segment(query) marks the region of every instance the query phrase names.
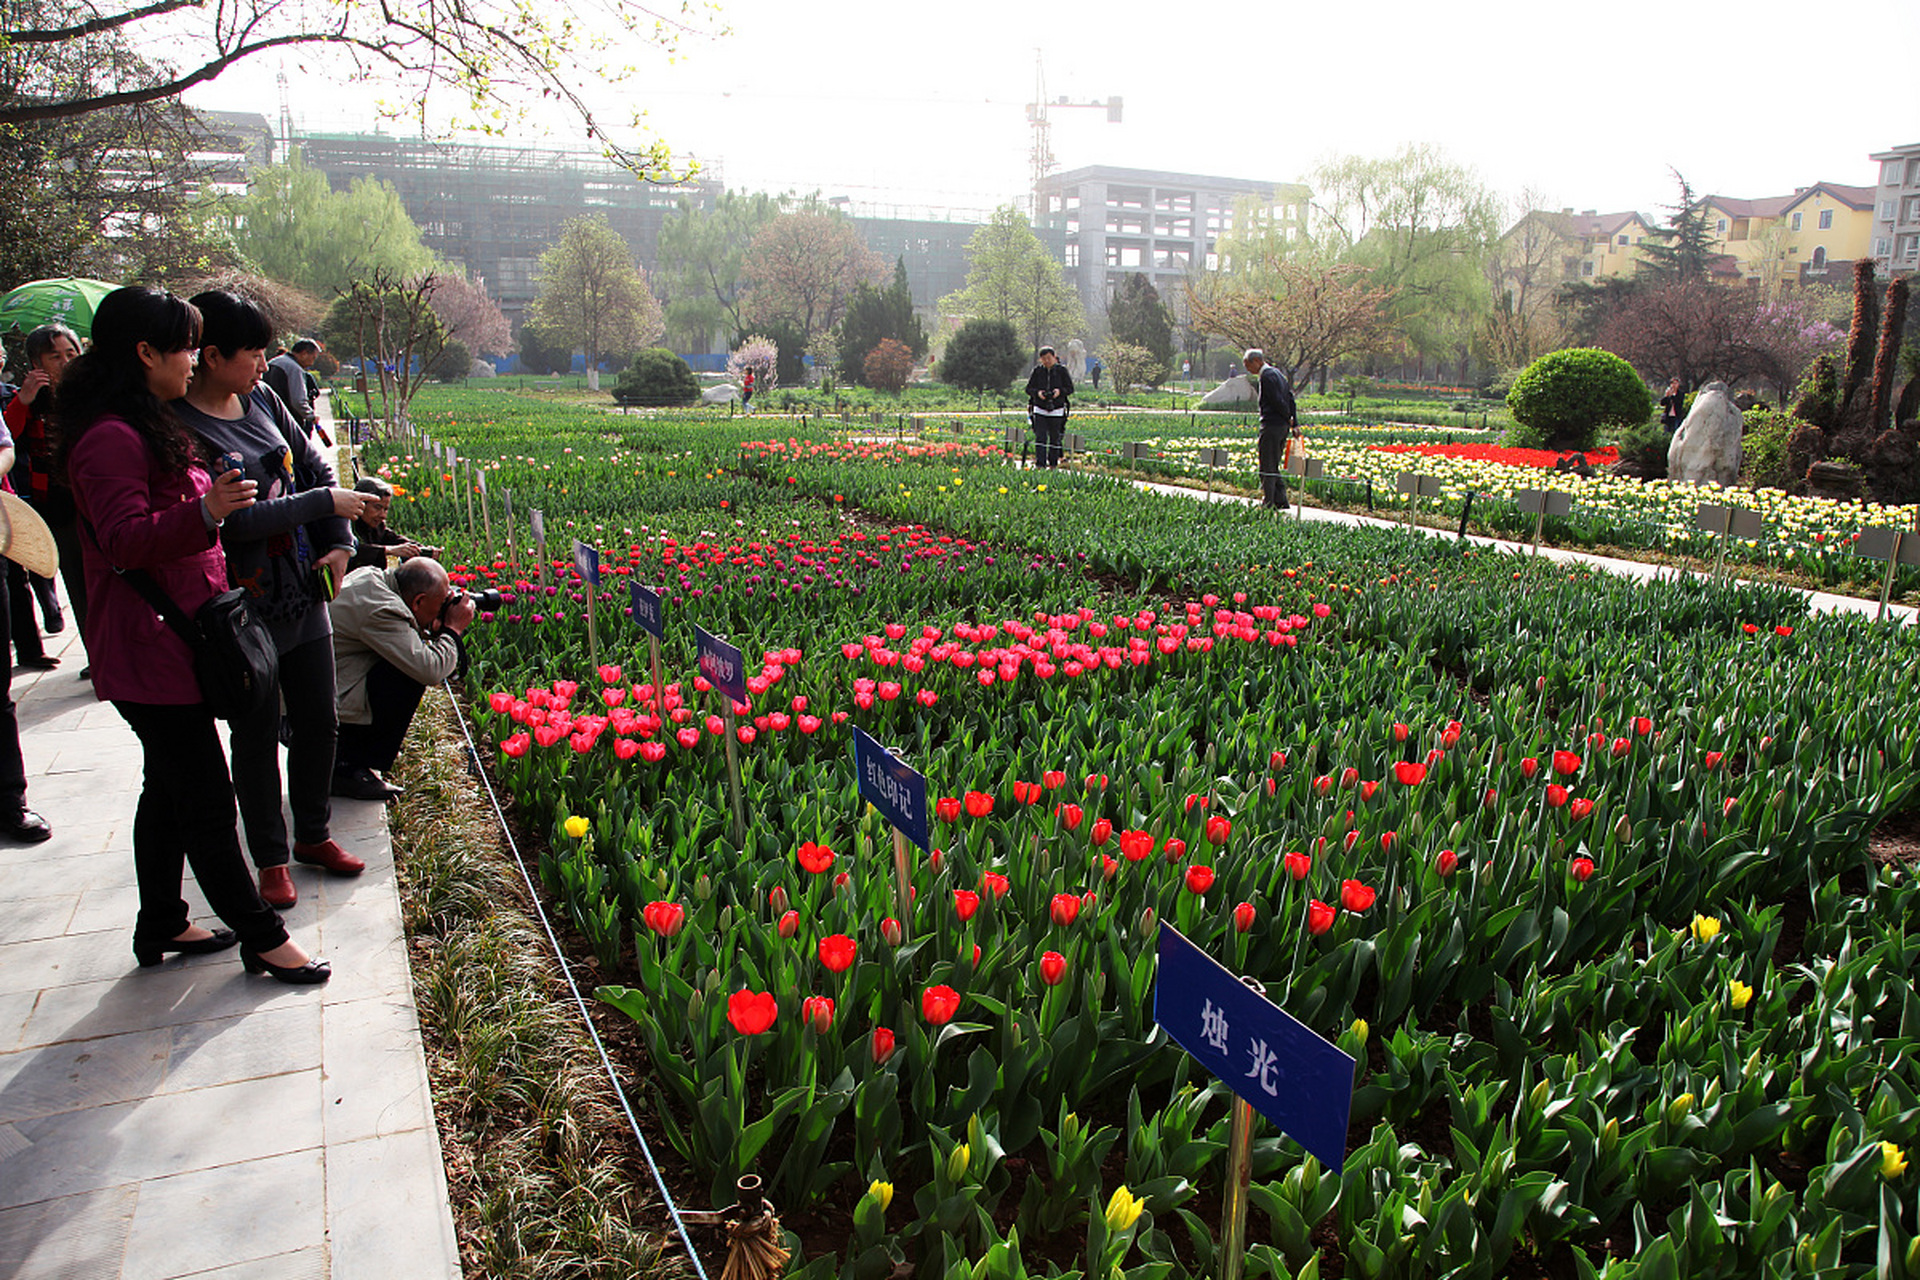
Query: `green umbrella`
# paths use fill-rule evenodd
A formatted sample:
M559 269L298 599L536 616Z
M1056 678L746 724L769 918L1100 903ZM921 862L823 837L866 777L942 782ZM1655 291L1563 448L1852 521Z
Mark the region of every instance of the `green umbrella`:
M96 279L67 277L34 281L18 286L0 298L0 333L25 333L45 323L62 323L84 338L89 336L94 310L99 301L121 286Z

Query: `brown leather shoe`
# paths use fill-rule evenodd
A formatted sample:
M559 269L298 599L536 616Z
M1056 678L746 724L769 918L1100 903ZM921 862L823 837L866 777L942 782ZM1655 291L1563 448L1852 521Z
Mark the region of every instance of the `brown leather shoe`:
M259 892L263 901L277 910L290 909L298 903L298 892L291 879L288 867L284 864L259 869Z
M362 859L348 853L330 838L318 844L295 843L291 848L294 860L304 865L320 867L336 876L357 876L364 871L366 864Z

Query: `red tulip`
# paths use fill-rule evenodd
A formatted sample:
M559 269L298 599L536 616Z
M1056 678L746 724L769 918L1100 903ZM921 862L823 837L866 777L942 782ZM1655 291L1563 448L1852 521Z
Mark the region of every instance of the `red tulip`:
M1069 830L1077 830L1084 817L1084 811L1080 805L1067 803L1056 806L1056 815L1064 827Z
M1256 912L1252 903L1243 901L1234 907L1233 916L1234 926L1237 932L1244 933L1250 930L1255 922Z
M1417 785L1426 779L1427 765L1410 762L1399 762L1394 765L1395 779L1403 785L1410 786Z
M935 813L938 820L946 822L954 822L958 820L961 814L961 801L955 797L943 797L936 800Z
M1775 634L1782 637L1790 637L1793 633L1793 627L1784 624L1775 626L1774 630Z
M1552 757L1554 772L1564 776L1571 776L1579 770L1581 763L1581 757L1572 751L1556 750Z
M1308 908L1307 925L1309 933L1317 936L1325 934L1332 926L1336 917L1336 911L1330 906L1316 899L1310 901Z
M1285 768L1288 760L1287 754L1283 751L1275 749L1270 753L1270 768L1277 770Z
M1567 787L1557 784L1549 784L1546 789L1546 798L1549 805L1556 808L1565 806L1568 802L1570 794Z
M1333 788L1333 778L1329 775L1319 775L1313 780L1312 788L1316 796L1326 796Z
M1369 780L1360 783L1360 796L1362 801L1370 801L1379 788L1379 782Z
M1719 766L1723 758L1723 753L1718 751L1707 751L1704 756L1704 768L1711 770Z
M871 1037L871 1053L873 1061L876 1065L884 1066L891 1058L895 1052L896 1040L894 1033L883 1027L875 1027Z
M1178 862L1185 857L1187 850L1186 842L1178 838L1169 838L1165 844L1163 850L1166 860L1170 863Z
M1286 872L1296 881L1304 880L1311 870L1312 859L1305 854L1298 851L1289 851L1284 855L1283 862Z
M1725 800L1723 807L1723 817L1731 815L1738 803L1737 797L1728 796Z
M903 931L900 921L890 916L882 920L880 924L880 932L883 939L889 946L899 946L903 938Z
M980 898L977 892L957 888L954 892L954 905L957 916L963 923L970 920L978 910Z
M622 671L620 667L615 665L602 665L596 670L603 684L617 684L622 678Z
M1368 887L1355 880L1350 879L1342 881L1341 892L1341 904L1348 912L1359 913L1369 910L1376 898L1376 890Z
M1214 884L1215 874L1211 867L1204 865L1196 865L1188 868L1185 877L1186 888L1195 895L1202 895Z
M1059 789L1065 784L1066 776L1063 770L1048 770L1043 773L1042 781L1046 789L1051 790Z
M649 741L640 744L639 753L644 760L651 763L657 763L664 759L666 752L665 744Z
M531 745L532 740L528 734L523 732L515 734L499 743L500 750L510 758L520 758L525 756Z
M1109 781L1107 774L1090 774L1085 779L1084 788L1089 791L1106 789Z
M500 691L490 694L489 704L492 711L499 714L508 714L515 700L511 692Z
M924 707L933 707L938 701L938 695L931 689L922 688L916 692L915 697L917 702Z
M996 901L1002 899L1009 890L1010 884L1008 877L1002 874L988 872L983 875L983 888L991 892Z
M945 857L943 849L936 847L929 852L928 860L930 868L937 875L944 871Z
M1232 828L1231 823L1224 817L1216 815L1208 818L1205 827L1205 837L1208 842L1216 847L1224 845L1230 836Z
M1652 731L1652 722L1649 717L1635 717L1633 724L1633 729L1636 736L1646 736Z
M1315 617L1323 620L1327 618L1331 615L1332 611L1330 606L1324 602L1316 603L1312 606L1312 611Z
M1444 849L1436 856L1435 869L1440 876L1445 877L1451 876L1455 870L1458 862L1457 856L1452 849Z
M1359 777L1357 768L1350 766L1342 771L1339 785L1343 788L1352 788L1358 781Z
M1752 635L1757 634L1759 629L1756 624L1748 623L1742 624L1742 629L1745 634Z
M1451 750L1458 744L1463 728L1456 722L1450 722L1449 726L1444 730L1441 739L1441 744L1444 749Z
M832 998L821 996L810 996L803 1000L801 1011L802 1022L811 1027L816 1034L825 1035L831 1030L835 1009L835 1003Z
M1093 823L1090 833L1091 842L1097 847L1104 846L1112 835L1112 824L1110 820L1102 818L1097 820Z
M1493 808L1496 804L1498 793L1497 789L1489 787L1485 792L1483 799L1483 806L1489 809Z
M1393 831L1386 831L1381 834L1379 843L1383 852L1390 851L1393 844L1397 838L1397 832Z
M640 752L642 744L634 740L622 738L616 738L613 743L613 752L617 758L624 761L629 760Z
M1063 927L1070 926L1076 919L1081 906L1081 898L1069 892L1053 895L1051 902L1051 918L1055 924Z
M1185 812L1191 812L1196 805L1204 808L1210 805L1210 797L1189 793L1185 799Z
M1586 797L1573 799L1569 805L1569 816L1571 820L1577 821L1585 818L1591 813L1594 807L1594 802Z
M840 973L851 967L857 955L857 942L847 935L835 933L822 938L818 945L818 956L822 965L831 972Z
M797 932L799 920L799 913L795 910L789 909L782 913L777 924L777 932L782 939L789 939L794 937Z
M952 988L945 985L935 985L924 989L922 996L922 1013L928 1022L938 1025L950 1022L960 1006L960 995Z
M965 797L965 809L969 815L976 818L988 816L992 812L994 801L991 794L978 791L968 791Z
M777 914L785 912L789 906L789 894L783 885L775 885L768 891L768 901L770 909Z
M700 738L699 731L691 727L685 727L676 731L675 736L676 740L683 749L691 749L698 745Z
M1520 763L1523 776L1528 779L1535 777L1539 768L1539 761L1533 757L1523 757Z
M647 904L642 913L644 923L661 937L673 937L682 929L685 918L685 908L680 904L667 901L657 901Z
M1396 743L1405 743L1411 731L1409 726L1403 723L1395 722L1392 726L1392 734Z
M732 994L728 1001L728 1020L739 1033L750 1036L762 1034L772 1026L777 1016L778 1004L772 993L755 993L744 989Z
M810 873L819 874L828 870L834 862L833 850L824 845L817 845L809 841L802 844L798 851L798 859L803 869Z
M1361 835L1358 830L1350 829L1345 833L1344 840L1344 851L1351 852L1358 842Z
M1039 973L1044 983L1049 986L1056 986L1064 979L1067 968L1067 961L1063 955L1055 951L1047 951L1041 957L1039 963Z
M1584 882L1591 877L1596 866L1591 859L1584 856L1573 858L1570 868L1570 873L1576 881Z

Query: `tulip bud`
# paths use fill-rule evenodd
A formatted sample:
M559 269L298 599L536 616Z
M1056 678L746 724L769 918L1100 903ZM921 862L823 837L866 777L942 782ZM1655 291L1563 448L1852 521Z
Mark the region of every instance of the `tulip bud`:
M784 886L776 885L769 891L768 900L771 911L777 917L783 915L789 908L789 900L787 892Z
M1144 1198L1133 1196L1124 1185L1117 1188L1110 1199L1105 1211L1105 1220L1110 1232L1117 1234L1130 1230L1135 1226L1145 1206Z
M1618 1147L1620 1136L1620 1126L1617 1119L1609 1119L1603 1127L1599 1136L1599 1146L1603 1157L1610 1157Z
M1154 909L1150 906L1143 909L1139 919L1139 935L1144 937L1155 929L1156 921L1156 914Z
M1665 1116L1668 1125L1677 1125L1687 1117L1695 1104L1695 1096L1690 1092L1686 1092L1673 1099L1666 1109Z
M1627 814L1623 812L1616 823L1614 829L1614 834L1617 841L1623 843L1627 842L1631 838L1632 830L1632 824Z
M782 914L778 922L777 929L779 936L784 939L789 939L795 936L799 921L799 916L796 910L789 909Z
M880 926L880 931L883 939L889 946L900 946L903 935L902 927L900 921L894 918L889 917L883 919Z
M729 904L721 909L718 918L718 931L723 937L731 932L733 919L733 906Z
M715 995L721 990L721 978L718 968L712 968L709 972L703 982L702 989L709 998Z
M1351 1025L1351 1030L1363 1047L1366 1043L1370 1032L1370 1027L1366 1020L1359 1018L1355 1018Z
M695 896L702 902L709 900L713 892L710 874L702 873L696 880L694 887Z
M966 1173L970 1165L970 1148L966 1143L956 1145L949 1155L946 1165L946 1174L949 1181L958 1182Z
M1309 1198L1316 1193L1321 1179L1321 1168L1318 1160L1309 1155L1298 1169L1300 1190Z
M870 1184L867 1194L877 1205L883 1215L890 1206L894 1191L893 1183L876 1180Z
M1701 1104L1703 1108L1711 1110L1721 1093L1721 1083L1719 1077L1711 1079L1703 1091L1701 1097Z
M1920 1275L1920 1236L1916 1236L1910 1243L1906 1251L1905 1258L1906 1273L1911 1276Z
M1795 1274L1814 1274L1818 1269L1818 1252L1813 1235L1805 1235L1795 1245Z
M689 1022L696 1022L700 1019L704 1003L704 997L701 991L696 988L691 992L688 1003L687 1014Z
M1783 787L1774 793L1769 802L1772 811L1778 813L1784 805L1787 797Z

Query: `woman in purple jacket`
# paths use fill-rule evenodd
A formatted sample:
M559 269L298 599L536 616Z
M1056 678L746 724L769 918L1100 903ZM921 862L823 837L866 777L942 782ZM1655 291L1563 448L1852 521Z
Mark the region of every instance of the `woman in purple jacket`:
M159 964L166 953L205 954L239 944L245 969L299 985L326 982L331 966L307 956L258 893L236 836L234 794L212 715L202 699L188 647L115 570L143 570L190 616L228 585L217 529L229 514L253 504L255 485L236 470L211 478L193 440L166 405L186 392L200 335L200 315L190 304L160 291L130 286L105 297L94 315L91 350L68 366L58 391L62 458L78 506L89 603L86 637L97 697L112 702L143 744L144 784L135 815L133 843L140 902L132 949L142 967ZM214 931L192 924L180 893L183 861L190 864L211 908L231 929Z

